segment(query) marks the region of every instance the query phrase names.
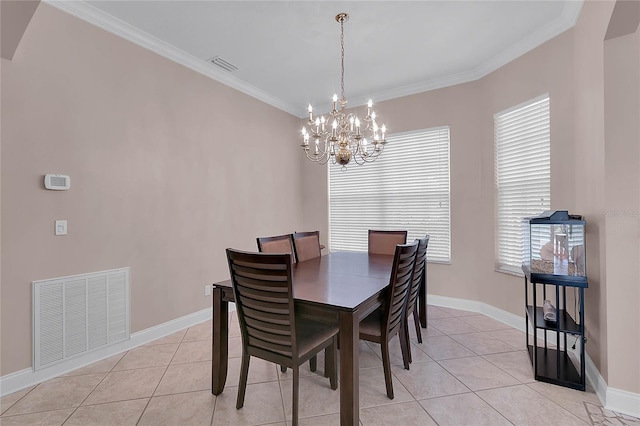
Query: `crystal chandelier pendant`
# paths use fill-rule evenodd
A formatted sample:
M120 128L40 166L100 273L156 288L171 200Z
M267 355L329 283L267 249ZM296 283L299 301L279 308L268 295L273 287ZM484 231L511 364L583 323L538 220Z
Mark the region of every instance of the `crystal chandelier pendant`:
M333 107L327 118L323 115L314 117L312 105L308 106L309 119L307 123L302 129L302 142L301 146L309 160L323 164L329 162L342 165L343 169L353 161L357 164L362 164L376 160L382 152L386 143L386 125L378 126L372 100L368 101L366 114L361 121L355 112L346 113L345 108L347 101L344 94L344 24L349 18L349 14L341 13L334 17L341 27L341 96L339 100L337 94L333 94Z

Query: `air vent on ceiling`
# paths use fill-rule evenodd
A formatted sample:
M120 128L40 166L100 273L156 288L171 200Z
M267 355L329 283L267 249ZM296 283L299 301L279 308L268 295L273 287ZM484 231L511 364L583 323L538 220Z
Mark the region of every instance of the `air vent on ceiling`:
M216 56L212 58L208 60L208 61L229 72L232 72L237 70L238 68L234 65L226 61L218 56Z

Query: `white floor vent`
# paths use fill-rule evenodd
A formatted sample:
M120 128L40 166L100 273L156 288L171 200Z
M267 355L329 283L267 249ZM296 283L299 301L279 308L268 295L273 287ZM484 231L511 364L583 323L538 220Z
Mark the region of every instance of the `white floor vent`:
M129 339L130 335L130 272L128 267L120 269L33 282L33 362L34 370L40 370L89 351Z

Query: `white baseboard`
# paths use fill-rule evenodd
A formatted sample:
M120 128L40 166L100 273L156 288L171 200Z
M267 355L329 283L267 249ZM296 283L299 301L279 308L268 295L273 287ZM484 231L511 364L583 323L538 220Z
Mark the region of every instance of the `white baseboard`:
M595 392L602 404L602 405L606 407L607 398L606 397L607 389L608 387L606 382L587 353L585 353L585 371L587 378L588 383L593 387Z
M93 363L110 357L195 325L212 318L212 308L208 308L131 334L130 339L113 345L90 352L48 368L37 371L29 368L0 377L0 396L4 396L29 387ZM235 310L235 305L230 304L230 311Z
M606 393L606 409L635 417L640 417L640 394L613 388L608 386Z
M483 302L436 295L428 294L427 297L427 303L432 305L480 313L508 325L521 331L525 331L525 318L487 304Z
M620 413L636 417L640 417L640 394L617 389L609 387L597 368L587 353L585 353L585 371L587 381L593 388L604 408ZM428 304L444 307L457 309L481 313L491 318L506 324L521 331L525 331L525 321L524 316L519 316L487 304L482 302L436 295L428 294L427 297ZM546 337L552 341L555 341L555 332L548 332Z

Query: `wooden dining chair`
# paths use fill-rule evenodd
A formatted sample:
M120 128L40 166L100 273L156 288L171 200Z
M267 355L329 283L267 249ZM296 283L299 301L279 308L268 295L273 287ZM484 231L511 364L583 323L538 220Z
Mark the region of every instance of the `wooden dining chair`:
M407 298L407 305L405 311L406 314L403 320L403 330L406 339L409 343L409 318L412 314L413 316L418 343L422 343L422 339L420 325L418 310L418 300L420 288L423 284L423 280L426 269L426 256L429 239L428 234L426 237L415 240L418 244L418 250L413 273L412 283L409 290ZM411 349L410 344L408 346L408 358L403 360L405 369L409 369L409 365L412 361L411 356Z
M299 387L299 369L302 364L324 349L327 362L331 389L337 389L337 342L338 327L303 318L296 315L294 308L291 254L270 254L245 252L228 249L226 251L242 339L242 359L236 406L237 410L243 407L245 396L250 358L254 356L293 369L292 425L298 425Z
M394 255L397 244L406 244L407 235L407 231L394 231L368 230L368 252L371 254L375 254Z
M291 233L283 235L268 237L258 237L257 240L258 251L264 253L269 253L273 254L280 253L290 253L292 263L296 263L296 258L293 237ZM317 357L313 356L309 361L310 365L310 370L314 373L317 369ZM286 372L288 368L284 365L281 365L281 372Z
M296 262L300 262L306 260L319 257L321 256L321 248L319 236L319 231L313 231L309 232L295 232L292 236L296 259Z
M418 248L418 243L414 242L410 244L396 245L393 264L387 295L382 307L366 317L360 323L359 339L379 343L381 347L383 365L387 395L390 400L394 398L391 372L389 348L388 342L397 334L400 340L403 358L407 357L409 343L402 328L404 321L408 291L411 285Z
M295 263L295 253L292 236L291 234L286 234L284 235L275 236L269 237L259 237L255 240L257 240L258 251L264 253L269 253L273 254L280 253L290 253L292 261Z

